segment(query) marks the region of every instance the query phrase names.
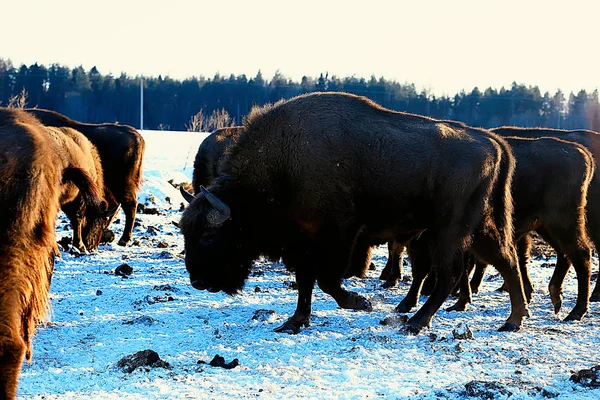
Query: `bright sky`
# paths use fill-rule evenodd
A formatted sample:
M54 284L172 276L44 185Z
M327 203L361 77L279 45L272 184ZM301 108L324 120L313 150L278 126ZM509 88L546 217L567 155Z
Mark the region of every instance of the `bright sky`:
M88 71L94 64L103 73L155 76L160 74L178 78L203 75L211 78L215 73L254 76L260 68L266 80L271 78L276 70L297 81L304 75L316 77L322 72L340 76L356 75L368 78L373 74L402 82L415 83L418 88L430 88L435 94L453 94L462 89L509 86L513 81L539 86L543 91L561 88L565 91L591 90L600 87L600 0L509 0L499 1L477 0L352 1L308 0L297 1L225 0L206 1L104 0L6 0L0 7L2 18L0 25L0 58L9 58L17 65L38 62L46 65L57 62L71 67L82 65Z

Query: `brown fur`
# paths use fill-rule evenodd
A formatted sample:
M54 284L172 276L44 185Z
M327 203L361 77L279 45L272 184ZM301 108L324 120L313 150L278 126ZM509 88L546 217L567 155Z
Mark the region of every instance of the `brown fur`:
M56 249L55 224L63 188L63 172L68 165L63 158L56 155L62 151L60 143L32 116L22 111L0 108L0 372L0 398L13 399L16 395L18 377L23 359L32 359L32 340L37 324L45 319L48 309L48 294Z
M108 203L108 209L116 209L120 204L125 214L126 220L123 234L119 241L119 245L126 245L131 238L137 205L137 193L142 183L142 165L145 148L145 142L141 135L131 126L116 124L88 124L75 121L53 111L37 109L26 110L36 116L44 125L56 127L69 127L74 129L86 136L96 148L101 160L105 184L105 192L104 197Z
M312 93L252 111L245 122L245 129L220 168L220 174L209 189L230 207L232 217L216 228L206 219L214 210L204 195L197 196L184 213L180 225L186 242L186 265L194 288L235 293L241 289L249 273L252 260L261 254L276 258L280 256L295 267L299 291L299 302L295 313L280 331L296 331L309 322L312 290L315 282L344 308L366 309L370 307L365 299L340 287L350 261L369 254L365 244L413 236L426 230L436 236L430 251L437 271L447 279L436 288L436 294L409 320L407 327L416 331L427 325L462 273L454 261L473 242L474 247L485 248L503 263L502 274L510 280L512 313L503 329L518 329L527 311L513 243L511 180L514 172L514 158L506 142L494 134L462 124L388 110L365 98L343 93Z
M520 241L533 231L537 231L554 246L559 254L563 254L572 261L576 269L579 287L577 303L566 320L580 320L587 313L589 290L591 250L586 230L585 213L589 186L595 171L595 164L591 153L582 145L550 137L535 139L508 137L505 139L512 147L517 160L517 166L514 178L515 220L515 238L519 243L519 264L524 282L525 290L530 300L533 290L526 266L528 259L527 243ZM428 239L423 238L412 243L410 252L413 269L413 285L420 286L428 269L427 261L416 260L413 255L420 252L418 242ZM471 301L468 273L461 278L461 297L451 310L464 310ZM553 302L557 307L557 299L551 282L550 291Z
M74 230L73 239L73 245L81 251L92 250L96 249L100 243L104 229L108 222L104 213L108 204L103 200L104 190L103 172L100 159L95 147L86 137L74 129L62 127L61 128L47 127L47 131L60 146L58 150L58 155L63 161L75 174L67 172L64 176L66 180L61 198L61 205L63 210L68 217Z
M192 185L195 194L199 193L200 186L209 186L218 174L218 168L226 154L227 148L237 141L244 127L231 127L216 130L203 140L199 147L195 158Z

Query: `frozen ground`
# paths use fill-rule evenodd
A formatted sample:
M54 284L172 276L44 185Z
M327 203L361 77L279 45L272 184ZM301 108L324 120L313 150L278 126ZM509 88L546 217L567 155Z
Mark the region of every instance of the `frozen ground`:
M235 297L196 291L190 285L182 258L183 240L173 222L179 220L180 195L166 181L190 180L194 154L203 136L182 133L146 132L147 151L141 200L147 201L152 196L163 215L139 215L133 239L139 242L125 248L112 244L102 246L97 253L76 258L67 253L56 264L51 291L53 313L47 327L40 327L34 342L34 361L23 368L19 390L19 399L123 399L310 398L318 399L407 398L485 398L540 399L550 397L581 399L600 399L600 389L590 390L568 381L572 372L600 364L600 306L595 303L582 323L563 323L554 315L545 289L552 271L553 260L534 260L531 271L536 290L531 308L533 315L519 333L500 333L496 331L508 314L508 295L493 291L502 281L492 269L468 313L439 312L431 327L415 337L400 333L398 326L381 326L380 321L389 316L408 289L407 282L390 291L381 288L377 277L386 260L385 248L377 248L375 259L378 271L370 271L367 280L349 279L346 286L370 298L375 308L371 313L340 310L330 297L315 289L312 325L295 336L273 333L273 329L293 313L297 299L292 277L281 265L258 262L242 294ZM146 349L153 349L171 368L141 368L128 375L115 366L122 357ZM561 318L574 305L576 290L573 272L568 275ZM209 361L218 353L228 362L237 357L241 365L231 370L211 367L198 361ZM474 340L456 340L451 331L462 321L474 331ZM129 278L116 277L113 269L125 262L134 268ZM72 234L63 219L57 224L60 237ZM113 227L120 236L124 218L122 213ZM257 309L275 311L256 314ZM163 241L168 248L157 247ZM594 258L594 272L599 262Z

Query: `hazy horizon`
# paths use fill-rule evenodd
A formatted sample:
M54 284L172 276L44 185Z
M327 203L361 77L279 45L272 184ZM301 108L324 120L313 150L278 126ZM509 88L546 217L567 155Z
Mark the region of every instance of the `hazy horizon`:
M558 2L535 0L524 3L512 0L497 4L468 0L454 2L430 0L412 4L373 0L359 7L340 1L320 2L312 0L281 4L275 1L244 2L240 1L198 2L189 1L153 2L107 0L101 4L74 0L45 1L36 0L25 3L10 3L2 6L7 15L13 15L0 26L0 33L5 39L0 46L0 57L11 60L14 65L37 63L47 65L55 63L71 67L82 65L87 71L95 65L103 74L121 75L168 76L177 80L199 75L211 79L217 72L224 76L245 74L250 79L261 69L264 79L270 79L277 70L298 83L304 75L317 78L321 72L340 77L355 76L367 79L372 75L404 83L414 83L418 90L427 89L435 95L452 95L463 90L509 87L513 81L554 93L559 88L567 93L584 89L590 92L599 87L598 72L599 57L594 39L598 37L597 21L600 5L592 1Z

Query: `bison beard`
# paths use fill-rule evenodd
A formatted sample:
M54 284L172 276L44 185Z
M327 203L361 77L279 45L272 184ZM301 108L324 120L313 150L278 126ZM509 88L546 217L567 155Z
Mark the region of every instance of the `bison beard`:
M492 254L509 286L512 313L500 330L518 330L527 311L512 238L510 183L514 169L514 159L507 144L495 135L454 122L439 121L420 116L390 111L365 98L343 93L313 93L252 111L245 123L245 129L220 167L220 175L208 190L229 206L231 218L220 224L214 224L215 208L203 193L197 196L184 212L180 224L185 240L186 266L195 287L232 294L240 290L248 276L252 261L261 254L274 259L282 257L287 265L295 269L299 293L296 312L277 332L295 333L310 322L312 292L315 282L344 309L370 310L370 302L340 286L350 263L367 254L367 243L411 237L426 230L435 238L429 251L438 275L442 276L428 301L406 324L409 332L418 332L429 323L458 280L462 271L457 261L473 239L473 246Z

